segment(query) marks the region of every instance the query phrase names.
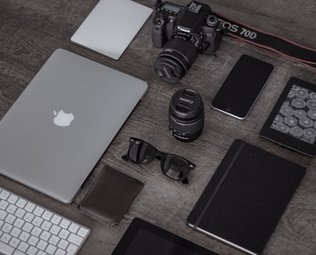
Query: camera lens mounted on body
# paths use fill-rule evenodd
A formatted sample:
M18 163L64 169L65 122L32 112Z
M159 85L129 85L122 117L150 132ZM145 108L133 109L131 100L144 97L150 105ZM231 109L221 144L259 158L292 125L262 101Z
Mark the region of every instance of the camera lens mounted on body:
M176 83L182 78L183 78L190 68L197 56L199 52L197 47L189 40L180 35L175 36L168 41L163 49L158 56L154 66L156 72L162 80L172 83Z
M199 53L209 55L214 54L218 47L221 41L223 32L222 26L217 17L212 12L211 7L206 4L197 1L193 1L184 6L179 5L171 2L165 2L157 1L155 8L155 16L153 20L152 40L155 47L159 48L163 48L158 56L154 65L154 69L161 79L167 82L176 83L186 75L197 57Z
M172 135L177 139L183 142L189 142L194 140L198 138L202 132L204 125L204 105L201 96L195 91L191 89L180 89L173 95L170 103L169 110L169 129Z

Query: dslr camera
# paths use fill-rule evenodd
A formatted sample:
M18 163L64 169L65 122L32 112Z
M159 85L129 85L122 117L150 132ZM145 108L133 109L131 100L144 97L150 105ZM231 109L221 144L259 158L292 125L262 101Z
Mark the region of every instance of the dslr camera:
M184 6L169 2L162 2L157 0L155 7L155 13L153 21L152 37L153 45L158 48L163 48L159 54L154 65L155 71L163 81L174 83L178 82L188 71L199 53L207 55L211 55L215 53L222 39L223 31L222 23L219 20L216 15L213 14L210 6L206 4L197 1L193 1Z

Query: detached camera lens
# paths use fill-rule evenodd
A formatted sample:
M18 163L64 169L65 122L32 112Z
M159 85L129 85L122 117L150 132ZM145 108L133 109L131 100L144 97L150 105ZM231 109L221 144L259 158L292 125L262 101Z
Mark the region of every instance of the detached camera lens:
M173 95L170 103L169 110L169 129L172 135L177 139L183 142L189 142L194 140L198 138L202 132L204 125L204 105L201 96L195 91L191 89L180 89Z

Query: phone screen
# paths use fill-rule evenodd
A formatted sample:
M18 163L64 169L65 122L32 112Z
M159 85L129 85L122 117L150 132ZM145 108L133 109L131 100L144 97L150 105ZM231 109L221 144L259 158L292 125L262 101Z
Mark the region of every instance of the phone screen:
M212 107L223 112L240 119L245 119L265 84L273 69L273 65L267 63L246 55L242 55L228 76L212 102Z

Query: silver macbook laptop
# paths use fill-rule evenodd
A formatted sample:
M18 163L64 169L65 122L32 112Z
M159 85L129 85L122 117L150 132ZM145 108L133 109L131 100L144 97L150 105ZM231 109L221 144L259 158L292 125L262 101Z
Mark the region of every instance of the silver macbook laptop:
M152 9L132 1L126 0L101 0L92 11L80 26L71 39L71 42L90 49L99 53L117 60L122 54L128 46L150 15L152 11Z
M65 50L58 49L52 55L0 122L0 173L65 203L71 202L74 196L110 143L147 90L147 84L143 81L107 67Z

